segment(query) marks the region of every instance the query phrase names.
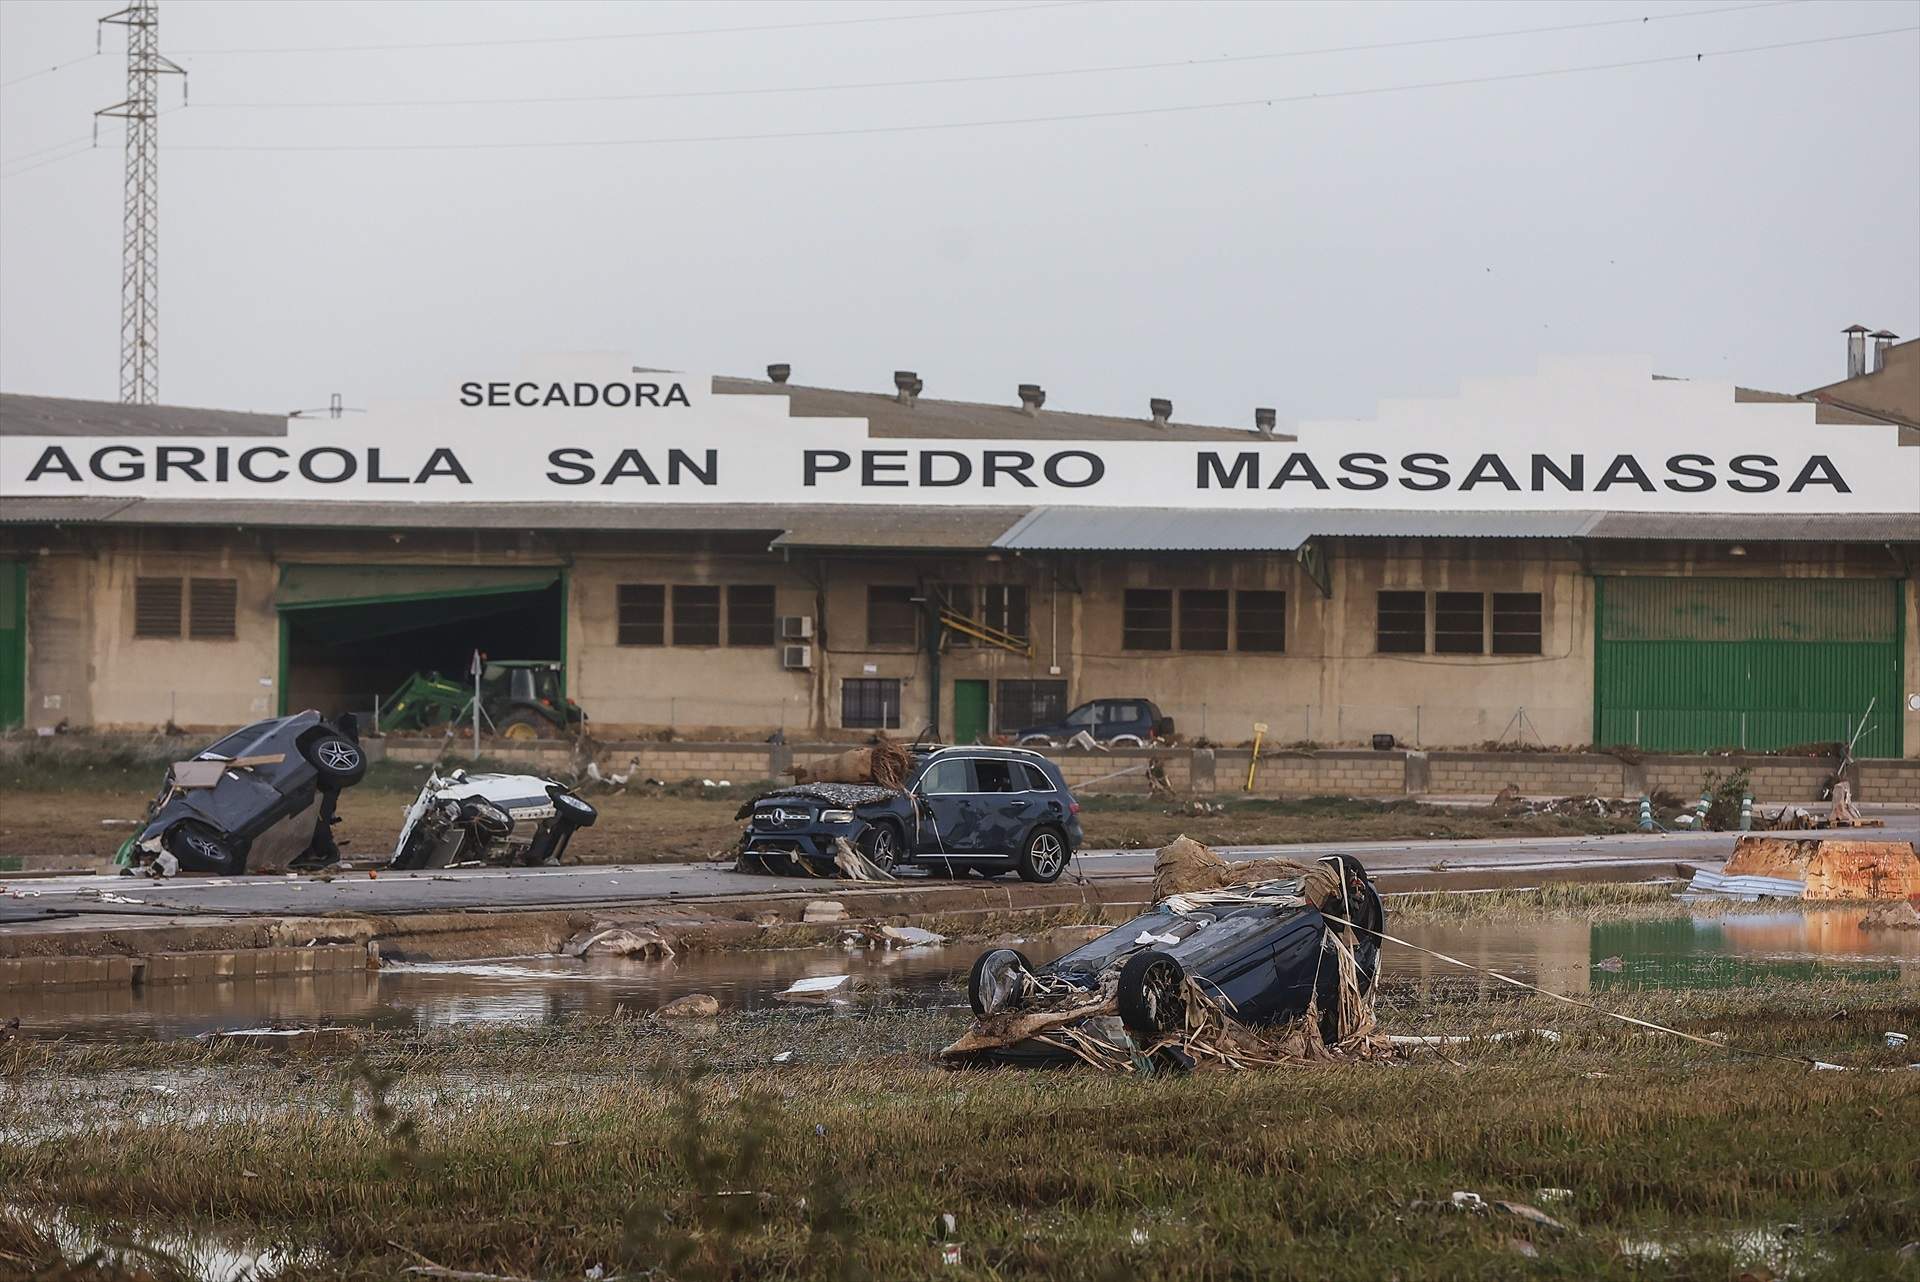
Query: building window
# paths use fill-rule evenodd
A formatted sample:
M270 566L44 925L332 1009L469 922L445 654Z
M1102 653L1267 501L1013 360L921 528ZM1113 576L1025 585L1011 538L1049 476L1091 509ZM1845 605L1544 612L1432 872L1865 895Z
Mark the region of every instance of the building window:
M1028 593L1025 585L1011 584L1007 585L987 585L980 588L981 606L980 619L985 625L1017 638L1026 638L1029 634Z
M900 725L901 708L900 683L899 679L849 678L842 681L842 727L849 728L897 729Z
M997 729L1007 732L1060 722L1066 712L1067 684L1064 680L1002 680L997 683Z
M232 639L236 637L237 580L230 578L195 578L189 578L189 638L194 639Z
M913 647L919 642L920 603L915 602L916 588L894 586L870 586L868 590L867 611L867 639L869 647Z
M1179 592L1180 612L1180 649L1190 651L1225 651L1228 647L1228 592L1224 590L1205 590L1183 589Z
M769 646L774 643L776 627L774 590L772 586L748 585L730 585L726 590L726 643L730 646Z
M1485 654L1485 594L1477 592L1436 592L1435 597L1434 652L1444 654Z
M1538 655L1542 653L1542 609L1540 593L1494 593L1492 599L1492 654Z
M642 584L620 584L618 588L617 613L617 644L625 646L659 646L665 644L665 589L662 585Z
M181 634L182 610L182 580L178 578L140 578L135 579L135 637L178 638Z
M1173 614L1172 591L1165 589L1130 589L1125 591L1123 599L1123 648L1129 650L1167 651L1172 649Z
M1426 649L1426 597L1423 591L1379 591L1377 598L1377 650L1381 653L1424 653Z
M1286 592L1276 590L1243 590L1236 593L1236 649L1247 652L1284 652L1286 629Z
M677 646L716 646L720 644L720 589L716 586L692 585L675 585L671 588L673 644Z
M975 619L973 588L971 584L947 584L942 589L947 610L970 619ZM975 642L971 635L957 629L946 629L943 634L950 646L957 648L971 647Z

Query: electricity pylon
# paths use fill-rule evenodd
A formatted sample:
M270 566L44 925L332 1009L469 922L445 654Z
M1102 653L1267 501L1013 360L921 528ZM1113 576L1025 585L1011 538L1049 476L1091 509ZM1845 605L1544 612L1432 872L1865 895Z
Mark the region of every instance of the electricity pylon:
M154 404L158 394L158 200L157 85L160 74L186 75L185 70L158 53L158 0L133 0L124 8L98 21L127 27L127 88L125 101L96 112L96 135L100 116L126 120L125 149L122 302L120 362L120 401L129 404Z

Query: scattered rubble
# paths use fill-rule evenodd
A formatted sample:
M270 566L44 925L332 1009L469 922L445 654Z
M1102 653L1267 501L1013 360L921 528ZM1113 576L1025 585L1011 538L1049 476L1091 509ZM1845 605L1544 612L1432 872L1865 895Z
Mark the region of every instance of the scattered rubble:
M844 921L847 916L843 902L832 900L814 900L807 903L803 908L802 922L812 924L829 924Z
M635 928L609 924L596 924L593 928L567 941L561 950L571 957L611 956L665 960L675 957L675 950L667 938L656 931L645 927Z

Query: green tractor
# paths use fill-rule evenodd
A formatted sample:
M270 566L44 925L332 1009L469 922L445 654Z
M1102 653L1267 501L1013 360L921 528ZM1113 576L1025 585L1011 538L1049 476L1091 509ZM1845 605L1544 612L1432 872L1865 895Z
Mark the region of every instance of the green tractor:
M572 737L588 717L564 692L563 664L547 660L487 660L483 664L480 680L482 722L496 735L513 740ZM466 722L472 715L472 688L431 672L414 674L381 705L379 727L383 731L423 730L437 724Z

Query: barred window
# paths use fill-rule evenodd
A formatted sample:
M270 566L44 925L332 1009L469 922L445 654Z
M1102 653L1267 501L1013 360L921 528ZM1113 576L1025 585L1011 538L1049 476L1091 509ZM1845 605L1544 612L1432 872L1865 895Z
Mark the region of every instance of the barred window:
M1123 598L1123 648L1129 650L1147 650L1164 651L1172 649L1173 618L1173 593L1167 589L1127 589Z
M850 728L898 729L901 723L900 684L899 679L849 678L842 681L842 727Z
M1225 651L1228 647L1228 591L1183 589L1179 593L1180 611L1180 649L1188 651Z
M980 590L981 606L979 619L988 626L1018 638L1027 638L1029 626L1027 586L1018 584L984 585Z
M1066 712L1067 683L1063 680L1002 680L997 683L997 727L1008 732L1058 722Z
M677 646L717 646L720 642L720 590L718 586L674 585L671 590L673 644Z
M1538 655L1542 653L1542 601L1540 593L1494 593L1492 599L1492 654Z
M134 636L144 638L178 638L181 634L183 595L181 579L140 577L135 579L134 608L135 617Z
M1485 594L1477 592L1437 592L1435 596L1434 652L1445 654L1485 654Z
M233 639L236 635L237 580L230 578L194 578L189 579L189 635L191 639Z
M920 604L913 599L917 594L915 588L906 586L869 586L867 608L867 640L870 647L912 647L919 642Z
M1243 590L1236 593L1236 649L1246 652L1284 652L1286 631L1286 592L1277 590Z
M659 646L665 644L665 587L657 584L620 584L618 588L617 611L617 644L624 646Z
M730 585L726 590L726 643L730 646L768 646L774 643L776 627L774 587L768 585Z
M1380 591L1377 595L1377 650L1381 653L1424 653L1426 649L1426 597L1423 591Z

